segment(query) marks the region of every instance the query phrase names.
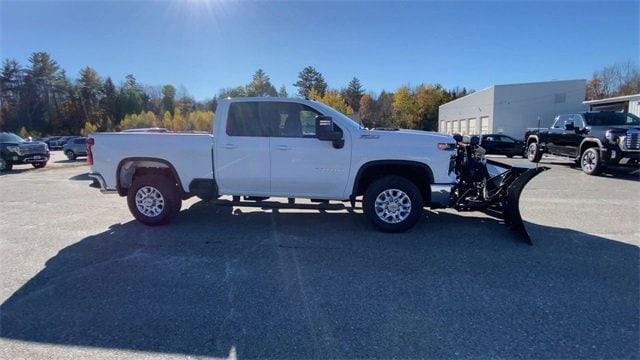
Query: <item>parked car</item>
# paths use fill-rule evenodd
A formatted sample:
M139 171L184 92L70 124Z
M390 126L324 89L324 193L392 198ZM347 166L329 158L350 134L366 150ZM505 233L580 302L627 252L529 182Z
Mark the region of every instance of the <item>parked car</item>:
M68 140L63 146L62 150L69 160L74 160L78 157L87 155L86 147L86 143L87 137L77 137Z
M525 156L525 149L526 147L524 142L502 134L485 134L481 135L473 135L473 137L477 137L479 144L486 152L486 154L499 155L504 155L510 158L517 156Z
M51 142L53 142L57 141L60 137L61 136L49 136L51 137L46 137L40 140L43 142L51 149Z
M75 138L78 136L60 136L55 140L51 140L49 144L50 144L50 149L53 150L60 150L65 145L67 141L73 138Z
M286 197L293 203L297 197L321 201L333 200L350 201L353 207L357 197L362 196L364 213L378 230L389 232L403 231L412 227L421 217L423 207L453 207L461 211L504 206L505 222L527 235L518 210L519 195L526 182L546 168L517 168L483 159L483 149L472 143L464 145L449 135L409 130L384 130L366 129L341 113L321 103L309 100L265 97L220 100L215 117L213 134L93 133L87 142L88 162L93 166L90 175L104 192L115 192L127 197L129 208L135 218L148 225L166 224L179 212L182 200L195 195L206 200L232 194L237 202L243 196L249 200L263 201L269 197ZM490 179L486 162L503 169L502 175Z
M124 132L147 132L160 133L164 133L169 132L169 130L165 128L160 128L157 127L153 128L140 128L128 129L121 131Z
M47 146L44 142L35 141L27 142L16 134L5 132L0 132L0 171L10 171L15 164L30 164L36 168L44 168L49 158L49 150Z
M566 114L557 116L551 128L543 128L529 129L525 134L528 152L528 159L533 162L539 162L543 154L547 153L572 159L579 165L586 174L595 175L599 173L608 165L630 165L637 166L640 156L640 118L634 114L621 112L586 112L575 114Z

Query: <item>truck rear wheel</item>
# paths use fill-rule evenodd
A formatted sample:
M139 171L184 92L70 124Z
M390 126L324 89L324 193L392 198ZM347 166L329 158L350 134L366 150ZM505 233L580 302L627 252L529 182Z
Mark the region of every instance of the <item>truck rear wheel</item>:
M400 176L386 176L373 182L365 191L363 202L363 209L365 214L377 229L384 232L403 232L413 227L419 219L423 208L423 200L420 191L414 183Z
M529 161L534 162L536 163L540 161L542 157L542 152L539 147L537 143L538 142L533 142L529 144L527 153L527 157Z
M582 154L580 163L583 171L584 172L589 175L598 175L601 171L603 166L599 152L596 148L587 148Z
M179 212L181 205L181 200L179 196L178 190L173 182L165 176L157 175L146 175L144 176L136 177L128 191L127 200L130 211L137 220L148 225L159 225L168 223Z

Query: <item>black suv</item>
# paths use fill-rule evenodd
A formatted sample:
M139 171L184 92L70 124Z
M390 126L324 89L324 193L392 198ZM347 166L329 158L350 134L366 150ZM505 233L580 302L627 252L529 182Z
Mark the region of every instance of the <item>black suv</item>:
M584 113L560 115L556 117L553 126L548 129L529 129L525 134L529 161L539 162L543 153L547 153L572 158L581 166L584 172L590 175L596 175L607 165L637 165L640 158L640 118L634 114L618 112L588 112Z
M14 164L32 164L33 167L38 168L44 167L49 159L49 149L45 143L37 141L26 141L20 137L12 133L4 132L0 132L0 171L7 171L11 170Z

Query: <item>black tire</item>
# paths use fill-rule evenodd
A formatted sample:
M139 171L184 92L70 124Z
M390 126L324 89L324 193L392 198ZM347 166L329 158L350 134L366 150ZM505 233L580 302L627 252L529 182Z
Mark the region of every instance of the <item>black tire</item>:
M423 211L423 198L417 186L412 182L405 178L398 176L385 176L375 181L369 185L365 192L363 202L363 209L365 214L377 229L384 232L403 232L413 227L420 218ZM403 203L396 203L392 210L397 210L396 214L403 220L391 219L399 222L391 222L378 215L377 209L384 212L384 208L376 207L376 200L387 191L392 191L397 190L405 194L409 201L410 209L407 215L405 212L403 217L401 208L396 208ZM392 204L385 204L386 207Z
M527 149L527 157L529 161L536 163L540 161L542 157L542 152L539 147L537 143L538 142L534 142L530 143Z
M580 160L580 165L583 171L584 172L589 175L598 175L602 170L603 166L600 154L597 148L587 148L582 154Z
M175 182L165 176L159 175L143 175L145 176L136 177L128 191L127 198L128 207L130 211L137 220L147 225L160 225L169 223L174 216L179 212L181 205L181 199ZM136 198L139 190L146 187L156 191L152 193L149 201L153 202L152 207L157 210L157 214L144 213L137 207ZM162 198L163 206L156 205L156 202ZM144 191L143 189L140 196L144 196ZM157 196L159 192L160 197Z
M75 160L77 156L72 150L67 150L65 153L65 154L69 160Z
M507 155L506 154L507 158L512 158L515 156L511 154Z
M0 164L0 172L8 172L12 170L13 164L3 161L1 161Z
M37 163L32 163L32 166L35 168L44 168L46 166L47 162L35 162Z

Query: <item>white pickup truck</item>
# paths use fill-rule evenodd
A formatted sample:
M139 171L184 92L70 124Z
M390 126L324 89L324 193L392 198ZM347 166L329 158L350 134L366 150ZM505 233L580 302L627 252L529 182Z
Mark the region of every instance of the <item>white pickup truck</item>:
M354 204L357 197L362 196L363 211L375 227L383 231L394 232L407 230L418 221L424 207L439 207L454 206L464 211L466 202L460 199L463 189L467 198L473 195L459 186L461 173L454 162L456 153L463 154L453 137L431 132L390 129L367 129L335 110L321 103L303 99L265 98L238 98L219 101L211 134L165 133L93 133L88 141L88 160L92 165L91 176L104 192L115 192L128 198L128 206L135 218L146 224L153 225L166 223L181 210L181 201L194 195L207 200L226 195L260 200L269 197L283 197L294 203L295 198L348 201ZM473 190L476 197L486 195Z

